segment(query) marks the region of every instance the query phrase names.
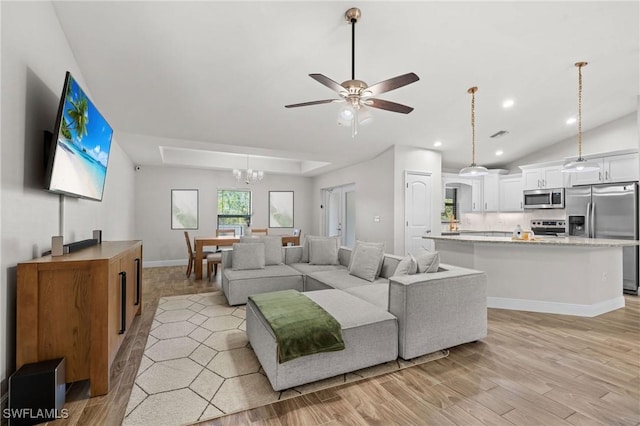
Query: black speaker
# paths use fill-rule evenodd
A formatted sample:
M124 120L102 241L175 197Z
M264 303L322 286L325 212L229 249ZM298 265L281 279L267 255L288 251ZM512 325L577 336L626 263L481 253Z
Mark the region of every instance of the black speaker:
M32 425L61 418L66 418L67 413L64 409L66 385L65 380L65 358L50 360L24 365L9 378L9 396L8 413L9 425Z

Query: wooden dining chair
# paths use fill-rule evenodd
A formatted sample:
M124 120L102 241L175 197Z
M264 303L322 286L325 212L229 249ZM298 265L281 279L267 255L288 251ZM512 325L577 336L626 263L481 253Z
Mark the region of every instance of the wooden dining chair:
M251 235L257 235L255 234L264 235L268 235L268 228L252 228L251 231Z
M222 270L222 252L221 251L207 255L207 279L209 280L217 275L217 268L219 264Z
M193 270L195 264L196 256L195 252L192 247L191 242L188 231L184 231L185 238L187 246L188 252L188 263L186 273L187 277L190 277ZM211 251L203 251L203 258L205 258L210 254L215 253Z
M235 229L223 228L219 228L217 229L216 230L216 236L227 235L235 237L236 235L236 231ZM216 252L220 252L224 250L230 250L233 248L230 246L217 246L216 248Z

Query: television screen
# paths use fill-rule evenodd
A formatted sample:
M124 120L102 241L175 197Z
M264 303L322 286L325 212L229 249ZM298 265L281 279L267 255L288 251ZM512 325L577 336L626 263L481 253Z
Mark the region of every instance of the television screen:
M69 72L67 72L53 135L53 144L48 163L47 175L48 181L46 186L49 191L79 197L101 201L105 182L112 136L113 132L111 127L89 99Z

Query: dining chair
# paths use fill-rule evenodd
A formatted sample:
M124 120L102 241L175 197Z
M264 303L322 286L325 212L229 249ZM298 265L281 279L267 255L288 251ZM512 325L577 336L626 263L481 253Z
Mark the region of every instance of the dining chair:
M251 235L261 234L264 235L268 235L268 228L252 228L251 231Z
M221 251L207 255L207 279L209 280L217 275L217 268L219 264L222 270L222 262L221 264L222 253Z
M184 231L185 238L187 246L189 259L188 259L187 271L186 272L187 277L190 277L193 270L195 264L196 256L195 252L192 247L191 242L188 231ZM210 254L214 253L211 251L203 251L203 258L205 258Z
M236 235L236 231L235 229L223 228L220 228L216 229L216 237L223 235L227 235L235 237ZM217 246L216 248L216 252L220 252L224 250L232 250L232 246Z

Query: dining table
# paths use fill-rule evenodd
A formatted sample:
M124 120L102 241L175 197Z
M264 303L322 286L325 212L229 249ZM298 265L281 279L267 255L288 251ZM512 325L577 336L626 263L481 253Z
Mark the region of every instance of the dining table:
M195 279L202 279L203 270L202 266L204 247L211 246L229 246L234 244L240 242L240 236L225 235L204 237L194 237L195 253ZM294 245L300 245L300 235L276 235L282 238L282 242L283 246Z

